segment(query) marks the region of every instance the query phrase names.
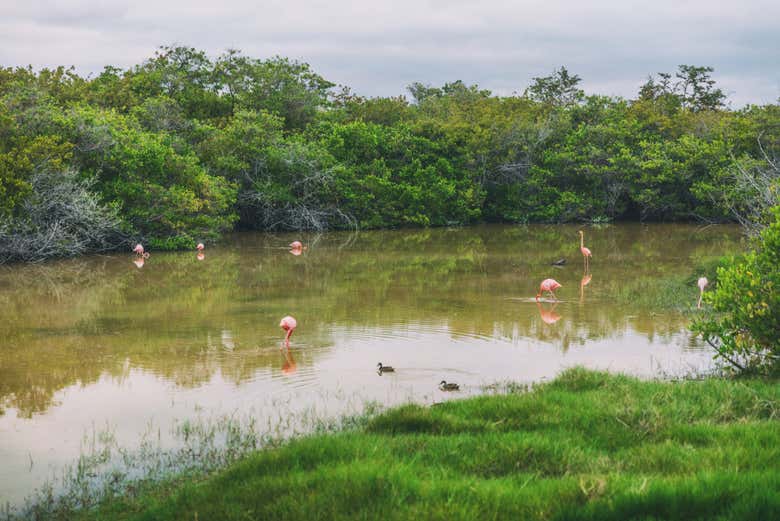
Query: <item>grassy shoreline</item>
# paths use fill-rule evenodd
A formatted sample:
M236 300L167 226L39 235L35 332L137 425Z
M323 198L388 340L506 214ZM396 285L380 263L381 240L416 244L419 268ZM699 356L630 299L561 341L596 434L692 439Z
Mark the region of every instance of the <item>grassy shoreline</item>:
M763 519L780 518L780 386L776 380L712 378L692 381L649 381L575 368L528 392L456 400L433 407L410 405L390 410L356 429L295 439L278 448L260 451L206 478L178 480L137 494L114 497L95 509L71 513L73 519L169 520L176 519L412 519Z

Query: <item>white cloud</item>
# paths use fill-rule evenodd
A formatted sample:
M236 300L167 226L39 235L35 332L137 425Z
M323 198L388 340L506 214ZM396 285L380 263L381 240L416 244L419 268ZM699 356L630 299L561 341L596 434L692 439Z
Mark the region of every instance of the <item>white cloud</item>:
M128 67L152 55L158 45L176 42L201 48L215 55L232 46L258 58L278 54L308 61L325 77L367 95L399 94L410 81L434 83L462 79L502 93L523 90L533 76L546 74L559 64L580 75L590 92L631 96L649 73L674 70L680 63L715 66L715 77L737 106L750 102L759 103L777 100L780 88L780 2L761 0L725 3L699 0L688 1L660 0L653 3L611 0L581 2L400 0L379 2L323 1L173 0L119 0L112 2L81 0L39 1L0 3L0 64L44 66L72 64L83 73L99 71L106 64Z

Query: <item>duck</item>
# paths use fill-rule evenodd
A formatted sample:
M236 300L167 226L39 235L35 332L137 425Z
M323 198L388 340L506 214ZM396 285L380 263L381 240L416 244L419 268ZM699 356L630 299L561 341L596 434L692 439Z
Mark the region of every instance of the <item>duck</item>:
M567 262L565 258L561 258L551 263L551 265L556 266L562 266L566 265Z
M377 370L380 374L384 372L395 372L395 371L394 367L390 366L384 366L380 361L377 365Z
M456 383L449 383L444 380L442 380L439 385L439 388L444 391L455 391L459 390L459 385Z

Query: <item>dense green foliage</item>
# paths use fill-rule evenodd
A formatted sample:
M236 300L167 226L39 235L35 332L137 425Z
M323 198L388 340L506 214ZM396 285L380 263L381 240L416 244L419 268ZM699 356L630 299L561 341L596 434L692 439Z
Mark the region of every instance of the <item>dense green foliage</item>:
M780 205L774 208L774 220L760 233L754 249L742 258L729 260L726 265L717 269L717 288L706 295L706 302L712 305L712 314L694 323L693 329L702 335L706 341L716 349L719 355L740 369L766 366L773 370L780 370Z
M359 430L299 439L277 449L262 451L205 480L156 488L138 496L128 495L112 499L94 511L69 512L69 519L133 519L142 520L207 519L550 519L774 519L780 516L780 477L777 466L780 432L777 428L780 399L776 382L755 380L732 381L719 379L682 382L641 382L632 378L574 369L527 393L480 397L428 407L412 405L389 411Z
M214 59L193 48L163 47L152 58L126 70L108 66L98 75L84 78L70 69L0 68L0 229L5 237L30 236L30 200L47 198L41 190L53 183L33 183L34 176L73 172L90 187L82 196L96 199L100 212L117 216L120 224L102 227L99 241L83 240L70 249L41 250L40 257L125 246L140 239L153 248L184 248L238 226L251 229L308 229L451 225L484 221L513 222L607 221L612 219L721 221L734 219L735 212L751 213L752 183L734 183L735 174L758 175L752 166L777 152L780 127L778 105L729 110L707 67L681 66L675 75L663 73L649 79L632 100L587 94L579 88L580 78L562 67L546 77L534 78L524 94L502 97L456 80L439 87L410 84L411 103L404 96L366 99L334 85L301 63L278 57L259 61L232 49ZM77 237L78 215L66 223L45 223L44 230L68 227L66 235ZM34 240L26 256L0 250L0 260L36 258Z

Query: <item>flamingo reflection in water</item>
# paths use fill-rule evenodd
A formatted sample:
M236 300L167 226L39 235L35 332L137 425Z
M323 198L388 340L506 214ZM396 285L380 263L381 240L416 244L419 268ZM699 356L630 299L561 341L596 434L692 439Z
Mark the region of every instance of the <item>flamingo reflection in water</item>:
M589 284L592 278L592 274L588 273L585 274L584 273L580 283L580 303L581 305L584 301L584 287Z
M282 365L281 369L283 374L290 375L296 373L297 369L297 365L292 355L292 352L288 349L282 350L285 359Z
M555 303L551 305L550 309L545 309L537 300L537 307L539 311L542 321L546 324L550 325L554 324L562 318L560 314L555 311L555 307L559 304Z
M143 267L145 263L145 261L144 257L140 256L133 260L133 262L138 269L139 267L139 269Z

